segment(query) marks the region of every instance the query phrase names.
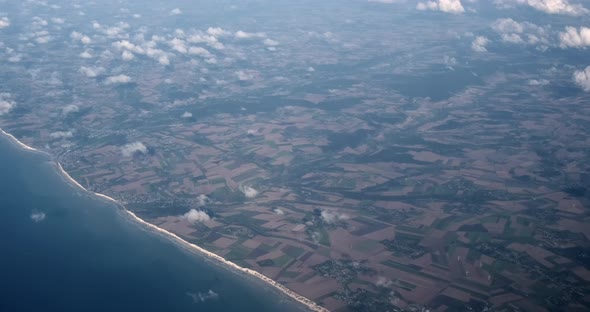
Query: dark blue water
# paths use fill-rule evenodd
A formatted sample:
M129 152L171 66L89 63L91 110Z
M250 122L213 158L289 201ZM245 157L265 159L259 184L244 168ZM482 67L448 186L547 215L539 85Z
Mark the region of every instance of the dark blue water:
M250 311L304 311L301 307L260 281L233 272L181 248L176 244L128 220L116 205L102 202L76 190L66 183L53 168L47 156L22 151L0 135L0 311Z

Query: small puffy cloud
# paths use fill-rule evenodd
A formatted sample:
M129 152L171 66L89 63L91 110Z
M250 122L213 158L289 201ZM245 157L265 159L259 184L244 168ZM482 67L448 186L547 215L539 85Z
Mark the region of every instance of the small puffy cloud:
M8 93L0 93L0 116L7 114L16 106L15 102L11 100L11 95Z
M112 76L108 77L105 81L106 84L123 84L128 83L132 80L131 79L129 76L121 74L121 75Z
M235 38L240 39L246 39L259 38L264 37L264 35L260 33L250 33L239 30L234 35Z
M181 116L181 118L192 118L193 116L193 114L189 112L184 112Z
M390 279L380 276L377 279L377 281L375 283L376 286L380 287L389 288L393 285L393 281L390 280Z
M269 46L275 46L279 45L279 42L268 38L263 41L263 43L264 45Z
M82 66L79 71L87 77L90 78L94 78L102 74L105 70L103 67L88 67Z
M132 43L127 40L123 40L112 43L113 47L119 50L127 50L134 53L139 54L144 54L146 53L145 49L140 46L136 45Z
M78 106L74 104L70 104L63 107L61 109L63 115L67 115L73 113L79 112L79 108Z
M200 194L197 198L199 207L200 206L204 206L209 202L209 198L205 195L204 194Z
M240 191L248 198L255 198L259 193L257 190L250 186L246 186L242 185L241 187L240 185Z
M176 38L173 38L169 43L170 46L173 50L183 54L186 54L188 51L188 49L184 40Z
M80 57L86 59L92 58L93 57L92 53L93 52L89 50L85 50L85 51L79 54Z
M472 43L471 47L473 51L480 52L487 52L487 47L486 49L487 44L491 41L485 37L481 36L477 36Z
M443 12L454 14L459 14L465 12L465 10L460 0L437 0L435 1L419 2L416 7L419 10L439 10Z
M46 219L46 214L43 212L37 211L33 211L30 216L31 220L36 223L40 222Z
M135 57L133 53L128 51L123 51L121 55L121 58L125 61L129 61L134 59Z
M71 38L77 41L79 41L85 45L90 44L92 41L88 36L84 35L81 33L74 31L70 34L70 36Z
M241 71L237 71L234 73L238 80L243 81L247 81L252 80L256 78L256 74L252 72L245 71L239 70Z
M583 70L579 70L574 72L573 78L575 83L586 92L590 92L590 65Z
M549 80L545 79L532 79L528 81L528 85L533 86L545 86L549 84L550 82Z
M73 132L71 131L58 131L50 133L50 138L56 140L72 138L73 136Z
M209 300L215 300L219 298L219 294L210 289L206 292L202 293L190 293L186 294L188 295L192 298L195 303L198 303L203 302Z
M206 34L200 33L197 33L190 35L187 39L188 42L193 43L205 43L209 46L215 49L220 50L222 50L226 47L214 36L213 36Z
M548 14L553 14L570 15L577 16L587 14L589 13L589 10L584 7L580 4L572 4L567 0L495 0L496 5L500 7L511 7L515 5L526 5L531 7L537 10L544 12Z
M143 143L139 142L134 142L125 145L121 147L121 151L124 157L130 157L136 154L145 154L148 152L147 148Z
M182 14L182 13L181 9L177 8L176 8L172 10L171 10L169 14L169 15L174 16Z
M46 20L41 18L37 16L35 16L31 19L33 20L32 25L35 28L40 28L48 25L48 23Z
M285 215L285 214L284 210L283 210L279 208L275 208L274 210L273 208L273 212L278 215Z
M0 17L0 29L5 28L10 26L10 20L6 17Z
M110 38L125 39L126 39L130 36L124 31L130 27L129 23L124 22L120 22L115 25L116 26L106 27L96 22L93 22L93 28L97 30L101 33L105 35Z
M9 56L8 61L14 63L20 62L22 58L22 55L20 54L17 54Z
M350 218L351 217L346 214L335 211L323 210L320 216L323 222L327 224L333 224L342 221L350 219Z
M167 55L162 55L160 56L159 56L157 60L158 60L158 64L159 62L160 64L165 66L170 65L170 61Z
M55 18L51 18L51 21L56 24L64 24L65 20L62 18L57 18L53 17Z
M560 47L563 48L573 47L576 48L584 48L590 46L590 28L584 27L580 27L578 30L574 27L566 27L565 32L560 32L559 36L560 42Z
M212 55L209 51L201 47L191 47L188 49L188 53L192 55L196 55L204 57L211 57Z
M197 223L206 222L211 220L211 218L206 212L194 209L191 209L189 212L185 213L182 217L187 220L191 223Z
M212 35L210 36L218 37L225 36L230 34L229 32L221 28L217 27L209 27L207 30L207 34Z

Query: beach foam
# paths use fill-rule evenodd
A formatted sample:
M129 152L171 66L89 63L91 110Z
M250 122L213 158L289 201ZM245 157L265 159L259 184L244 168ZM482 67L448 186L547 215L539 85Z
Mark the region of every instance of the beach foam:
M63 168L59 162L55 162L55 166L58 172L75 187L82 191L87 192L101 199L115 204L124 208L124 211L136 222L154 231L165 235L186 247L222 264L226 265L230 268L257 278L267 283L291 298L309 308L310 310L320 312L329 312L327 309L320 306L311 300L298 294L279 283L256 271L242 267L220 256L194 244L187 242L177 235L169 231L152 224L140 218L135 214L125 208L123 204L112 198L106 195L89 191L69 175ZM12 135L6 132L0 128L0 131L21 148L25 150L39 153L48 154L33 148L21 142Z

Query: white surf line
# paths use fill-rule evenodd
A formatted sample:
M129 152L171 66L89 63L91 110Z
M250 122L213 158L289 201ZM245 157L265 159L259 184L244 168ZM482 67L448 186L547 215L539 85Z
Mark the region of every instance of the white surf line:
M69 175L64 169L60 163L56 161L55 163L58 170L69 182L77 188L83 191L94 195L102 199L116 204L124 208L124 211L128 213L135 221L155 231L166 235L176 240L180 243L192 249L209 258L226 265L238 271L248 274L257 278L276 288L284 294L304 305L312 311L321 312L329 312L329 310L320 306L313 301L293 291L281 284L256 271L242 267L220 256L194 244L188 242L177 235L169 231L152 224L140 218L135 214L124 207L121 203L109 196L99 193L89 191ZM46 153L33 148L21 142L12 135L6 132L0 128L0 131L7 136L16 144L23 149L30 151L38 152L46 154Z
M322 312L330 312L325 308L320 306L311 300L289 289L285 286L279 283L256 271L242 267L220 256L194 244L187 242L175 234L159 227L145 221L134 214L134 213L126 209L126 212L132 216L136 221L156 231L167 235L179 241L186 246L189 247L210 258L226 265L241 272L245 273L258 278L274 287L291 298L303 304L313 311Z
M14 143L20 147L20 148L25 150L43 154L48 155L50 155L48 153L38 150L25 144L20 141L15 137L11 134L5 131L1 128L0 127L0 132L7 137Z

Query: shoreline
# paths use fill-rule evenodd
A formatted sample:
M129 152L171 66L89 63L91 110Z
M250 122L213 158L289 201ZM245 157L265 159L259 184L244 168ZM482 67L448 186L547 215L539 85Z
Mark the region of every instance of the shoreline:
M159 234L163 234L175 242L207 258L238 272L247 274L260 280L266 283L290 298L295 301L307 307L310 311L321 312L329 312L329 310L319 305L310 299L299 294L280 283L254 270L242 267L216 254L183 239L179 236L165 229L161 228L142 219L134 213L130 211L121 203L113 198L103 194L90 191L85 188L68 174L57 160L50 160L60 175L68 181L74 187L99 199L116 205L122 208L130 218L138 224L143 226ZM52 156L49 154L31 147L23 143L11 134L0 128L0 132L21 149L30 152L39 153L48 156Z

